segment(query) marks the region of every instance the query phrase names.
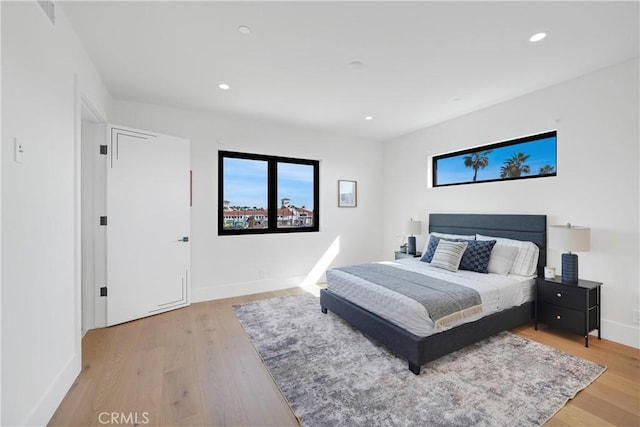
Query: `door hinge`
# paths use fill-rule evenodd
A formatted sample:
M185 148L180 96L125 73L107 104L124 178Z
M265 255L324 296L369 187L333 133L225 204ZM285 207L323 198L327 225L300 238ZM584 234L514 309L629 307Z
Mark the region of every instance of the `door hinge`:
M100 225L102 226L106 226L107 224L107 216L101 216L100 219Z
M106 287L101 287L100 290L100 297L107 297L107 287L105 286Z
M106 145L100 145L100 154L103 155L107 155L108 153L108 146Z

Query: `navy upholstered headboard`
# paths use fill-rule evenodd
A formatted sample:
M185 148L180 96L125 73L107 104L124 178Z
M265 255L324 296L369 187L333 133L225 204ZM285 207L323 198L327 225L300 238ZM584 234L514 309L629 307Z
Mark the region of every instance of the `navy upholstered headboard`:
M500 214L459 214L433 213L429 216L429 232L437 232L455 234L480 234L533 242L539 247L540 253L538 263L538 275L543 277L543 269L546 264L547 244L547 226L546 215Z

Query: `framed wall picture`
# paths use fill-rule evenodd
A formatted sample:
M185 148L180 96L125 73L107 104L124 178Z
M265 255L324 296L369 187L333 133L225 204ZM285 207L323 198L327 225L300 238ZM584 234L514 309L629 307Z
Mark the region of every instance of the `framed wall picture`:
M338 180L338 207L357 207L357 181L345 180Z

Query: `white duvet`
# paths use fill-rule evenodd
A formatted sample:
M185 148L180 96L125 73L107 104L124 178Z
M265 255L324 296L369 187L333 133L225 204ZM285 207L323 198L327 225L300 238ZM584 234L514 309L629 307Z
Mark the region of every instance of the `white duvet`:
M533 299L535 278L513 275L485 274L461 270L453 272L433 267L417 258L407 258L389 262L381 262L387 265L448 281L474 289L480 294L483 312L446 327L436 329L425 307L415 300L381 286L339 270L328 270L327 275L327 288L334 293L418 336L428 336L456 326L463 323L471 322L493 313L522 304Z

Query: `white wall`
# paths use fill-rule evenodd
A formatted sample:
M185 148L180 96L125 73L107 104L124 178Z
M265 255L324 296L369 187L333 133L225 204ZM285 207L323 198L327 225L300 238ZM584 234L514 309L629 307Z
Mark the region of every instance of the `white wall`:
M382 155L381 143L361 140L250 119L192 112L129 102L116 102L114 110L114 122L121 125L145 129L191 139L191 162L193 173L193 204L191 217L192 301L197 301L265 291L295 286L306 280L313 282L323 279L317 275L308 276L329 249L335 249L334 243L339 237L339 251L335 258L328 257L332 265L342 265L380 259L382 240L379 230L382 219L381 177ZM237 236L218 236L217 231L217 153L218 149L320 160L320 232ZM338 179L358 180L358 208L337 208L337 183Z
M110 96L59 7L55 29L35 2L2 2L2 250L2 364L1 425L45 425L76 377L81 368L80 341L79 226L79 124L80 96L84 94L106 118L111 103ZM13 161L13 137L25 144L25 161L21 165Z
M399 242L396 237L408 215L422 218L426 235L429 212L516 213L547 214L549 225L568 223L592 227L592 247L590 252L579 254L580 277L605 283L602 288L602 337L630 345L640 347L640 331L632 319L632 310L640 308L639 265L639 89L638 59L637 59L461 117L388 141L384 143L384 253L389 258ZM558 177L435 188L428 188L428 178L431 173L430 156L536 133L558 128ZM560 267L560 253L550 248L547 265ZM425 241L423 236L418 244L421 248Z

